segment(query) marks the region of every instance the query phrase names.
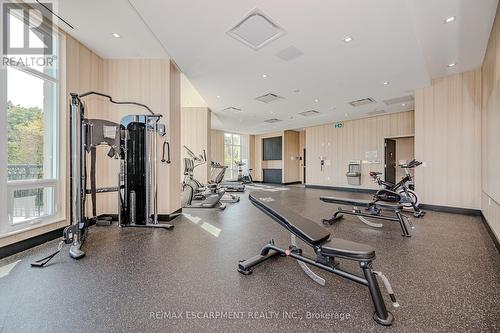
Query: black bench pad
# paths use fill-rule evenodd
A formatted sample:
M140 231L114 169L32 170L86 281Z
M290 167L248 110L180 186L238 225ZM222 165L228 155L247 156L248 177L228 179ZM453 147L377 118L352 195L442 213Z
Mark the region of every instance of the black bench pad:
M350 205L360 207L369 207L373 204L372 200L355 199L347 198L342 198L326 196L322 196L321 195L320 200L324 202L343 205Z
M369 261L375 259L375 250L371 247L367 245L354 242L337 238L333 238L328 242L321 246L321 250L324 255L334 257L360 261Z
M328 230L322 227L313 221L302 216L292 211L286 207L280 204L274 196L268 192L260 191L254 191L249 194L249 198L253 204L270 216L284 227L311 246L317 246L322 244L327 241L330 236Z

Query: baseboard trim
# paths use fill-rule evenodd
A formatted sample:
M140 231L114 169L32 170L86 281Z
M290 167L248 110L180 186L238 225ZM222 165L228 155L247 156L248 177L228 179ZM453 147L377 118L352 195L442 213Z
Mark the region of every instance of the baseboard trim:
M481 216L482 214L480 210L476 209L454 207L435 205L425 204L421 204L420 203L419 208L426 210L438 212L457 214L472 216Z
M23 240L0 248L0 259L10 256L15 254L29 249L55 239L62 237L63 229L66 227L61 227L63 228L56 229L49 232L45 233Z
M498 252L500 255L500 241L495 234L491 228L491 227L485 217L481 211L481 218L486 229L488 233L493 241Z
M171 221L177 217L182 214L182 208L179 208L179 209L173 212L174 213L166 214L158 214L158 220L161 221Z
M348 192L361 193L372 194L376 193L376 189L359 188L345 187L338 186L318 185L313 185L305 184L305 188L318 189L331 190Z
M302 184L302 182L298 181L294 181L296 182L290 182L282 183L282 185L289 185Z

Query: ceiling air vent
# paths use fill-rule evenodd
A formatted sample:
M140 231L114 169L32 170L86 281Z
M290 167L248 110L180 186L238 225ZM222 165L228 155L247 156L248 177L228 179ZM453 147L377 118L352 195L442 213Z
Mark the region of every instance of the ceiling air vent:
M321 112L319 112L315 110L312 110L308 111L300 112L299 114L305 117L310 117L318 115Z
M272 93L268 93L268 94L263 95L256 98L256 100L266 103L272 103L283 98L283 97L277 95Z
M222 110L224 112L242 112L242 109L234 107L229 107Z
M406 103L410 103L414 101L414 97L410 95L406 96L404 96L390 99L382 101L387 105L390 105Z
M355 100L357 101L352 101L347 104L349 104L354 107L357 107L373 103L376 101L372 98L363 98L365 99Z
M367 115L371 116L382 115L380 114L384 114L387 112L384 110L376 110L374 111L368 112Z
M256 8L248 14L241 21L228 31L226 33L233 38L241 42L255 50L257 50L261 48L272 41L277 39L285 34L285 30L270 18L266 16L263 12Z
M277 57L285 61L290 61L296 58L297 58L303 54L299 49L294 46L290 46L280 51L276 54Z
M264 121L264 122L272 124L273 123L281 122L282 120L275 118L271 118L273 119L268 119Z

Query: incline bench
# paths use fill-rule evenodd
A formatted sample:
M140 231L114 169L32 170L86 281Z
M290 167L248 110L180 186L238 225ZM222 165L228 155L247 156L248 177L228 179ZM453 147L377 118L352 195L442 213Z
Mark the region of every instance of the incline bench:
M323 219L322 222L330 225L342 219L344 214L355 215L364 223L373 227L382 227L382 225L369 222L364 218L371 218L397 222L399 223L402 231L402 235L406 237L411 237L409 230L409 221L408 217L402 214L403 205L399 203L381 201L333 197L325 196L321 196L320 200L327 203L337 204L343 206L352 206L353 208L349 210L339 207L331 219ZM381 211L389 211L394 213L394 216L383 215ZM359 209L364 207L364 210Z
M251 202L285 228L312 248L316 254L316 260L302 255L302 250L294 245L285 250L276 246L272 240L262 248L260 254L239 263L238 271L245 275L251 274L253 267L275 256L287 256L358 283L368 287L375 309L373 317L377 323L387 326L392 324L393 316L386 308L377 280L376 275L381 276L395 306L398 306L387 278L381 273L372 270L372 262L375 258L375 252L372 247L362 244L335 238L330 238L330 234L327 229L279 204L275 196L268 192L256 191L249 194ZM356 275L338 268L338 264L335 260L336 258L357 261L363 272L363 276Z

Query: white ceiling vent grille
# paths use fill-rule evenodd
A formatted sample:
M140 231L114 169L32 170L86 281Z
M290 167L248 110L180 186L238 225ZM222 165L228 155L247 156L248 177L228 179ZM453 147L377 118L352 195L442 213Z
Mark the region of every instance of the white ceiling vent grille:
M303 54L299 49L294 46L290 46L280 51L276 54L277 57L285 61L290 61L297 58Z
M282 120L275 118L270 119L264 120L264 122L272 124L273 123L281 122Z
M349 104L354 107L357 107L373 103L376 101L372 98L363 98L365 99L355 100L357 101L352 101L347 104Z
M372 116L380 115L383 114L388 113L384 110L377 110L369 112L368 111L367 115Z
M268 93L268 94L263 95L256 98L256 100L260 101L267 104L272 103L281 99L283 99L283 97L277 95L272 93Z
M224 112L242 112L242 109L234 107L229 107L222 110Z
M299 115L301 115L305 117L310 117L315 116L321 113L315 110L311 110L309 111L300 112Z
M406 96L404 96L386 100L383 101L386 105L390 105L406 103L410 103L414 101L414 97L410 95Z
M226 32L230 36L250 47L256 51L272 41L277 39L285 34L285 30L270 18L266 16L263 12L256 8L248 14L237 24L232 28Z

